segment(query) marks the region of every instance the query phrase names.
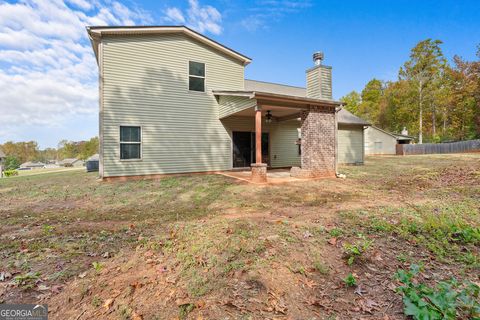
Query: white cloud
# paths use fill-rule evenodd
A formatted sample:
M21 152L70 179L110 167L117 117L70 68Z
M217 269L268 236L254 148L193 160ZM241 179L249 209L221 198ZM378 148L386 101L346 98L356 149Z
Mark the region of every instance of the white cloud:
M136 23L150 23L151 19L149 15L141 10L129 8L114 0L40 0L24 0L13 4L0 2L0 89L0 144L8 132L15 132L16 127L30 126L35 131L35 126L48 127L58 126L69 119L84 115L94 114L98 112L97 66L85 28L88 25L132 25Z
M171 8L168 8L165 13L166 15L167 20L169 20L175 23L177 23L184 24L186 20L181 11L181 10L175 7Z
M168 8L165 12L165 21L178 24L185 24L189 27L201 33L208 32L218 35L222 32L221 21L222 23L222 17L220 13L216 8L209 5L200 5L198 0L189 0L189 6L185 13L180 9L176 7Z
M254 31L263 28L267 28L272 21L278 21L286 17L291 14L299 13L302 10L312 7L312 2L308 0L258 0L254 6L248 10L252 13L241 21L242 26L249 31Z

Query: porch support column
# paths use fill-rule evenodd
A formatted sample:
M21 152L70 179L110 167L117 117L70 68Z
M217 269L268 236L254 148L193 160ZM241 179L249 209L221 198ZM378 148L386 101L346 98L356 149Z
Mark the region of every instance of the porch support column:
M257 106L257 107L255 111L255 125L256 151L256 164L261 164L262 162L262 152L261 140L262 132L261 113L261 109Z
M261 110L260 106L255 106L255 147L256 145L255 154L256 156L255 163L251 165L252 175L252 182L257 183L267 183L267 164L262 163L262 127Z

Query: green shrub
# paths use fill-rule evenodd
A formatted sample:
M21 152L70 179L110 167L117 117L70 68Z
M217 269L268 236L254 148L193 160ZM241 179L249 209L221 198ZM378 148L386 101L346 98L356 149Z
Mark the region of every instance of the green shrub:
M15 157L10 155L6 157L4 163L4 169L7 171L14 170L18 168L19 168L20 164L19 160Z
M436 287L432 288L422 283L413 280L419 273L421 268L417 265L412 265L409 271L402 270L398 270L395 275L396 279L402 283L396 290L403 295L404 310L404 314L418 320L429 319L434 320L439 319L480 319L480 305L479 301L480 295L480 287L472 282L460 283L455 279L439 282Z
M18 171L16 170L7 170L3 172L5 176L5 177L18 176Z

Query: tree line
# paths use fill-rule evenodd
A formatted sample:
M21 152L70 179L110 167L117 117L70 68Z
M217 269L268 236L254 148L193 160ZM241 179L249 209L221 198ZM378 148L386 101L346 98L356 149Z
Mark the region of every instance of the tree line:
M480 44L477 53L477 60L467 61L457 55L453 57L453 65L448 62L441 49L442 41L438 40L427 39L418 43L410 52L410 57L399 70L397 81L382 81L378 79L371 79L360 93L353 91L341 98L347 110L376 126L391 132L400 132L405 126L411 135L418 137L418 142L441 142L467 140L480 138Z
M6 154L6 162L5 166L11 169L16 169L22 163L29 161L41 162L45 163L51 161L56 161L71 158L76 158L84 160L97 153L99 149L99 141L98 137L94 137L87 141L75 141L61 140L59 143L57 148L48 148L41 150L40 149L36 141L19 142L8 141L3 144L0 144L0 149Z

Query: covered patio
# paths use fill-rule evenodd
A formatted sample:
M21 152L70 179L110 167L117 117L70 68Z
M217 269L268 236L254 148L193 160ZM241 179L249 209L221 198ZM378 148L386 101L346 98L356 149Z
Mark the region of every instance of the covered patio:
M220 106L219 119L227 122L234 123L234 119L240 118L254 124L254 148L252 155L250 181L257 183L266 183L269 177L267 173L267 166L274 168L286 163L278 160L276 154L265 157L265 152L261 145L266 141L262 138L263 126L270 127L276 125L278 136L288 136L287 140L274 137L273 141L267 140L277 150L282 154L281 148L287 145L291 154L293 145L298 149L299 161L297 165L288 163L286 167L291 167L290 176L294 178L305 178L328 177L334 176L336 171L336 113L341 103L330 100L324 100L270 93L251 91L214 91ZM300 135L293 138L291 125L287 128L282 124L296 120ZM236 147L233 142L234 129L229 129L232 139L233 149ZM289 135L284 134L289 130Z

